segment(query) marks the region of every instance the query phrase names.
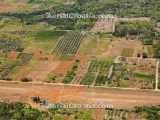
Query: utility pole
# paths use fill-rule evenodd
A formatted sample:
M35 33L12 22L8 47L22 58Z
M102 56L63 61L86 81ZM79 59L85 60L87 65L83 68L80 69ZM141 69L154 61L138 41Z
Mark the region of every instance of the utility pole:
M159 78L159 61L158 59L156 66L156 81L155 90L157 91L158 90Z

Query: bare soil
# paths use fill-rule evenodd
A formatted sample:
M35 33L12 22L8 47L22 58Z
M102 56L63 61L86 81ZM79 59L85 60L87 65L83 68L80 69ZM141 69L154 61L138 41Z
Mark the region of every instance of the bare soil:
M154 105L159 105L160 103L160 92L151 91L145 90L147 91L137 90L132 90L104 88L90 88L82 86L77 86L54 84L45 84L21 83L1 82L0 83L0 99L5 100L26 102L30 103L30 98L33 96L39 96L44 99L48 100L51 103L80 103L85 104L85 103L89 104L96 103L102 103L108 105L113 105L114 108L128 108L128 109L132 108L136 106L149 105L147 106Z
M33 81L38 81L45 80L50 72L51 72L61 63L58 61L49 61L45 60L47 61L42 61L37 65L28 73L27 77L32 78Z
M137 57L138 52L139 53L141 54L143 51L143 46L141 42L137 40L127 40L123 38L124 39L120 38L117 38L113 40L108 47L108 50L107 51L103 53L103 56L114 58L113 57L121 56L122 55L122 51L125 49L132 49L134 51L132 57Z

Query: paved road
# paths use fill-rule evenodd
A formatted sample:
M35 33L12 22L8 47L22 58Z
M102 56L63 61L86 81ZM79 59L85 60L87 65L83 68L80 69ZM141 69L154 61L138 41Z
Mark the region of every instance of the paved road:
M0 99L2 100L21 101L30 103L31 101L31 97L34 96L39 96L43 98L48 100L51 103L80 103L87 104L104 103L104 104L113 106L115 108L133 108L134 106L141 105L160 105L160 92L150 91L132 90L104 88L90 88L82 86L63 85L61 84L44 84L38 83L40 84L34 83L35 84L28 83L0 82Z

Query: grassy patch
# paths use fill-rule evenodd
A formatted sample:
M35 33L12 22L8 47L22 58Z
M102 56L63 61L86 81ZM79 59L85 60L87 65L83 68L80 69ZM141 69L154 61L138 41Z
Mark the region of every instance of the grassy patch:
M134 76L137 78L144 80L153 80L155 77L152 75L150 75L142 73L134 73Z
M35 34L35 38L36 40L40 40L40 41L44 42L48 40L53 40L58 38L64 34L64 32L54 31L40 31Z
M67 75L66 73L65 77L62 82L66 84L71 82L73 79L74 81L74 79L76 75L76 73L79 67L79 62L76 62L73 66L71 70L67 72Z
M121 80L120 82L120 86L123 87L129 87L130 85L130 81L126 80Z
M94 74L89 72L87 73L86 73L85 77L81 80L80 84L87 85L91 85L93 81L94 77Z
M102 54L106 50L108 46L110 41L110 37L105 34L106 35L101 34L103 35L99 35L99 38L96 34L96 36L90 36L88 35L83 41L80 47L79 52L80 54L89 55L87 54L91 55L90 54L96 55L95 54L97 55Z
M132 57L134 52L134 50L129 48L124 48L122 51L122 56L128 57Z

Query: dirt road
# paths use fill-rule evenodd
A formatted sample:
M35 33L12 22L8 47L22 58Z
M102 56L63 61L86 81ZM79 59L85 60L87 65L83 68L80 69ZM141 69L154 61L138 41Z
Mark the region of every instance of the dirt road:
M160 92L150 91L130 90L121 89L101 88L90 88L82 86L74 86L70 85L54 84L28 83L18 83L0 82L0 99L3 100L19 101L31 103L31 97L34 96L39 96L42 98L46 99L51 103L79 103L88 104L103 103L107 105L111 105L115 108L133 108L134 106L143 105L160 105Z

